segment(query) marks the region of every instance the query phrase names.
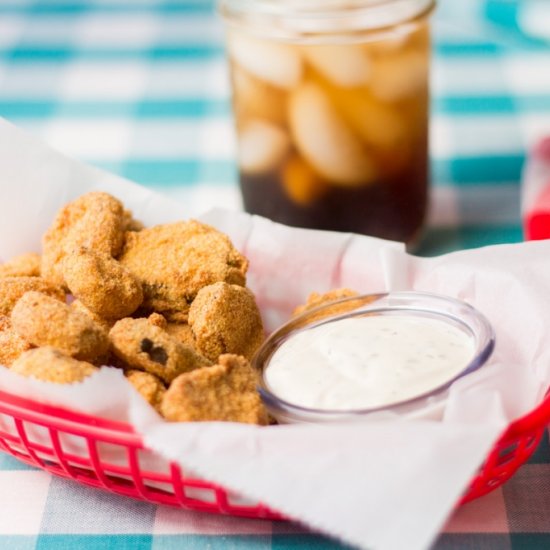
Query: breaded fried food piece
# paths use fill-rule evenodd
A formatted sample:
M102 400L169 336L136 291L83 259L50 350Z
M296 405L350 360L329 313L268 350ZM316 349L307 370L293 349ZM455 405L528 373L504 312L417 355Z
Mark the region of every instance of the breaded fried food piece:
M10 315L13 308L17 302L26 292L35 291L43 293L63 302L65 302L65 294L61 287L52 284L39 277L28 277L22 276L20 277L8 277L0 278L0 315Z
M58 349L47 346L32 349L23 353L12 365L11 370L24 376L36 378L43 381L61 384L68 384L80 382L98 370L94 365L83 361L80 361L68 356Z
M123 246L125 223L124 207L119 200L107 193L98 191L94 191L81 196L64 206L58 213L52 225L44 235L42 240L43 250L41 269L42 277L51 282L58 285L64 285L62 269L63 260L68 253L81 246L97 252L115 257L119 254Z
M171 421L229 421L265 425L269 424L269 416L256 389L258 374L244 357L228 354L219 357L217 365L206 367L178 376L172 383L164 395L161 406L162 416Z
M0 277L20 277L24 276L29 277L40 277L40 272L41 258L39 254L33 253L27 253L14 257L0 266Z
M117 320L115 319L107 319L100 316L95 313L89 309L79 300L74 300L70 305L71 308L75 310L85 314L89 316L93 319L95 323L101 327L108 333Z
M124 374L128 380L149 404L155 408L160 413L160 405L166 389L164 383L156 376L147 372L136 370L126 370Z
M150 314L147 319L149 323L162 329L165 330L168 324L168 323L164 316L161 314L155 312L151 314Z
M118 260L142 281L145 298L143 306L150 311L162 312L169 320L185 321L189 305L202 287L221 281L244 286L248 262L234 247L227 236L208 225L192 220L190 221L159 225L136 232L127 232L125 247Z
M326 304L345 298L353 297L358 295L357 291L347 288L340 288L338 289L334 289L322 294L314 292L310 294L305 304L296 307L293 312L293 316L297 316L305 312Z
M38 292L27 292L17 303L13 309L11 319L14 329L26 340L36 346L52 346L77 359L91 362L106 355L109 345L107 333L87 315L76 310L54 298Z
M114 325L109 334L112 352L124 362L132 368L148 372L157 376L165 382L169 383L180 374L211 364L207 359L197 353L191 348L183 344L159 327L154 325L145 318L134 319L126 318L119 321Z
M189 324L185 323L175 323L169 322L165 329L167 333L176 338L181 342L191 347L197 351L197 346L195 338L192 330Z
M12 327L10 318L6 316L0 316L0 364L2 365L9 366L24 352L30 349L31 345L22 338Z
M153 313L148 317L148 321L154 325L159 327L164 330L173 337L177 338L180 342L189 346L196 350L196 342L191 327L186 323L168 322L163 315L157 313Z
M93 251L84 247L80 247L65 256L62 271L66 284L72 294L79 300L91 311L100 317L110 319L119 319L129 316L139 307L143 300L143 294L141 284L132 273L109 255Z
M245 287L220 282L202 288L198 293L189 310L189 323L196 341L196 347L199 352L213 361L226 352L244 356L249 360L261 344L264 338L263 324L253 293Z

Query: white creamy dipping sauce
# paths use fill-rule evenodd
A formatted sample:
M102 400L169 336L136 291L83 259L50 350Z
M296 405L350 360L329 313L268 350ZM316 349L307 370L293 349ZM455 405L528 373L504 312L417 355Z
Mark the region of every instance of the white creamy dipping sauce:
M384 406L416 397L432 390L451 380L462 371L474 356L474 338L449 323L430 318L405 314L401 315L375 315L338 320L301 331L288 339L274 352L264 372L265 382L271 392L288 403L308 408L331 410L353 410Z

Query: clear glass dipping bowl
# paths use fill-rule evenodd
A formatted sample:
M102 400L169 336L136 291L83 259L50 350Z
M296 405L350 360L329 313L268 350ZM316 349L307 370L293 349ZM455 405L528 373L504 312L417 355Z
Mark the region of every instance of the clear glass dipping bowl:
M481 368L492 354L495 344L495 336L493 328L485 316L465 302L445 296L422 292L408 291L365 295L339 300L305 312L291 320L276 331L269 337L254 357L253 364L261 373L259 392L271 415L280 423L312 423L370 419L397 415L410 417L435 418L440 414L450 386L457 380ZM374 408L342 410L313 409L300 406L283 400L270 389L264 376L271 358L281 344L301 331L338 320L367 315L403 315L424 317L447 323L469 335L473 339L474 349L472 358L464 369L441 385L427 392L406 400Z

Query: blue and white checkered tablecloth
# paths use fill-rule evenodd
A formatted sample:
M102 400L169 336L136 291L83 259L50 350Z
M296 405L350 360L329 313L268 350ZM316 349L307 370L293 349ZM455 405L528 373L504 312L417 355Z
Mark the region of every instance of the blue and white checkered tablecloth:
M223 56L222 30L210 0L1 0L0 5L0 114L67 154L108 169L184 201L198 212L213 206L241 207L236 178L226 67ZM441 0L435 24L432 135L433 199L428 232L420 253L434 254L467 247L521 240L518 181L526 150L538 137L550 132L550 6L548 0ZM27 467L0 454L0 549L130 548L134 549L243 548L303 549L340 548L338 544L290 524L212 516L153 506L82 487ZM550 457L547 437L534 457L505 487L456 511L436 544L437 549L466 548L550 548Z

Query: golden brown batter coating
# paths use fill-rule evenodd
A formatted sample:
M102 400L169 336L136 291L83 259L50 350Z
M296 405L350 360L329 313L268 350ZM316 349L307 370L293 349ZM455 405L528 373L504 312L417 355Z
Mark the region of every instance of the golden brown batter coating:
M25 351L31 348L31 345L22 338L12 327L10 318L6 316L0 316L0 365L9 366Z
M189 313L189 324L192 329L198 351L214 362L221 354L228 353L242 355L249 360L261 344L264 338L264 333L261 317L254 296L250 290L241 286L219 282L201 289L191 305Z
M228 237L210 226L191 220L192 221L160 225L137 232L127 232L125 246L119 261L142 281L145 298L143 307L165 314L170 320L185 321L189 305L201 288L219 281L223 281L244 286L248 262L233 246Z
M164 417L171 421L228 421L267 425L269 421L269 417L256 388L258 376L247 360L239 356L227 354L219 357L218 364L210 367L205 367L179 376L173 381L162 400L161 411Z
M159 327L167 332L167 333L176 338L182 343L192 347L196 352L196 342L191 327L186 323L168 322L163 315L157 313L153 313L148 317L148 321L152 324Z
M64 285L64 280L62 270L62 264L66 254L79 247L84 246L90 249L113 257L119 254L123 246L125 218L123 206L119 200L105 192L94 191L81 196L64 206L58 213L52 225L43 236L43 251L41 273L44 278L58 285Z
M192 330L189 324L185 323L175 323L169 322L165 329L167 333L176 338L181 342L191 347L197 351L197 346L195 338Z
M66 355L58 349L51 347L39 347L25 352L13 363L11 370L24 376L31 377L44 381L62 384L68 384L80 382L98 370L94 365L83 361L79 361Z
M65 256L62 270L65 281L72 294L90 310L100 317L110 319L119 319L131 315L140 305L143 300L143 294L141 285L134 275L110 256L106 254L101 254L84 247L80 247Z
M166 391L166 388L162 381L155 375L139 370L127 370L124 374L128 380L149 404L153 406L156 410L160 412L160 405L163 397Z
M39 292L27 292L17 303L13 309L11 319L14 329L26 340L36 346L52 346L77 359L92 362L96 359L104 357L108 349L108 339L106 331L96 324L91 317L72 308L66 304Z
M157 376L167 383L169 383L180 374L211 364L208 360L195 352L192 348L183 344L159 327L152 324L148 319L143 318L137 319L127 318L119 321L114 325L109 334L112 352L123 361L132 368L145 371Z
M32 277L40 277L40 272L41 258L39 254L33 253L27 253L14 257L0 266L0 277L19 277L23 276Z
M97 325L101 326L104 330L108 333L117 320L113 319L108 319L101 317L89 309L79 300L74 300L70 305L71 308L75 310L85 314L91 317Z
M162 329L165 330L168 324L168 323L164 316L161 314L155 312L151 314L150 314L147 319L149 323Z
M353 297L358 295L357 292L348 288L337 288L321 294L314 292L309 295L306 303L295 308L292 316L297 316L305 312L326 304L345 298ZM349 311L350 308L345 306L342 312ZM335 309L334 313L338 313L339 311Z
M8 277L0 278L0 315L10 315L11 311L17 302L26 292L35 291L43 293L63 302L65 302L65 295L63 290L58 286L52 284L38 277L25 277Z

